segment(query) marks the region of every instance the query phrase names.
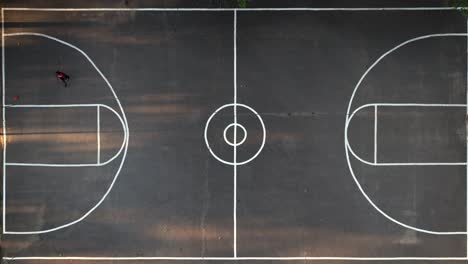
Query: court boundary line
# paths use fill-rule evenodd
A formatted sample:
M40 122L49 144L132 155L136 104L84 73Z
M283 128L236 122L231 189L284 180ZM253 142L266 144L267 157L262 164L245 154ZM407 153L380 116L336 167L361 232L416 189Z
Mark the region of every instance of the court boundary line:
M426 10L458 10L462 8L448 7L416 7L412 8L280 8L260 8L254 9L250 8L210 9L185 9L177 8L173 9L163 8L158 9L154 8L123 8L87 8L83 9L75 8L74 9L66 8L1 8L2 18L2 74L4 74L4 10L30 11L231 11L291 11L392 11L405 10L409 11ZM38 259L58 260L62 259L73 260L167 260L259 260L359 260L363 261L368 260L468 260L468 254L467 257L1 257L6 260ZM123 116L128 131L128 125L124 111L110 84L100 71L96 68L109 86L117 101ZM119 172L125 160L126 152L125 150L123 157ZM115 182L116 176L109 189L104 196L105 198ZM5 87L5 78L2 77L3 91ZM345 150L347 159L349 166L349 159L348 152ZM345 131L345 141L346 139L347 125ZM348 117L346 117L346 126L348 123ZM467 227L467 232L465 232L468 236L468 224ZM3 103L5 95L3 92ZM354 98L354 91L351 98ZM3 221L3 228L6 226ZM101 200L96 206L100 205ZM467 104L468 102L468 94L467 96ZM128 147L128 139L126 148ZM468 166L467 168L467 176L468 174ZM6 139L4 134L4 140Z
M301 7L279 8L37 8L33 7L29 8L19 7L5 7L4 10L9 11L65 11L69 12L78 11L201 11L208 12L231 11L429 11L427 10L442 11L447 10L451 11L462 10L462 8L454 7L382 7L342 8L315 8Z
M33 36L40 37L52 40L71 48L83 56L90 63L92 67L104 81L113 96L115 101L119 108L121 114L116 113L119 119L123 120L124 140L124 148L121 161L108 187L100 199L87 211L81 216L76 219L61 225L43 230L31 231L7 231L5 222L2 223L3 234L27 235L36 234L42 234L51 232L71 226L80 222L83 220L101 205L111 191L124 165L128 149L129 137L129 128L124 109L123 108L118 97L109 81L88 55L84 51L72 44L52 36L46 34L33 32L21 32L6 34L4 32L4 16L2 16L2 44L4 44L4 36ZM37 106L39 105L10 105L10 107L20 107ZM61 106L61 105L42 105L39 107L48 107ZM4 59L2 61L2 69L5 69ZM3 167L7 164L3 158ZM114 112L117 112L110 107L108 109ZM74 106L81 105L79 104L69 104ZM4 182L6 179L6 173L3 178ZM2 45L3 50L2 51L4 54L4 45ZM5 76L1 79L5 82ZM4 13L3 7L0 12ZM6 211L2 211L4 216ZM65 166L69 168L74 166ZM5 103L2 108L5 108ZM105 107L107 105L101 105Z
M2 167L3 171L2 180L2 189L3 193L2 200L2 233L4 234L6 231L6 173L6 136L7 138L6 131L6 125L5 102L5 56L4 23L4 10L2 7L1 11L2 27L2 34L1 38L2 44L2 113L3 135L3 150Z
M466 152L465 151L466 158L466 187L465 192L466 190L466 230L467 234L466 241L466 255L468 259L468 124L466 121L468 117L468 38L467 36L466 45L466 50L467 54L466 59L466 89L466 107L465 126L465 130ZM466 31L468 37L468 17L466 20Z
M137 260L166 260L189 261L230 261L249 260L253 261L258 260L268 260L272 261L285 260L339 260L362 261L374 261L378 260L382 261L409 260L414 260L419 261L423 260L430 261L441 260L464 261L468 260L468 257L3 257L4 260L14 261L15 260L118 260L122 261Z

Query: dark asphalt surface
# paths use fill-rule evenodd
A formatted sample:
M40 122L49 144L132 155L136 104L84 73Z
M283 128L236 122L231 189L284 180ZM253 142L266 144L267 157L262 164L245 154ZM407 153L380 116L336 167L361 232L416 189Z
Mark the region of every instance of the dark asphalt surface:
M467 32L466 19L456 11L241 12L237 16L237 102L252 107L263 119L267 132L266 143L261 153L250 163L237 167L237 256L248 257L347 256L364 257L466 257L466 235L434 235L413 231L391 222L375 210L359 191L348 166L344 143L344 130L348 105L357 82L372 63L386 52L404 41L427 34ZM233 101L233 12L59 12L5 11L5 33L32 32L47 34L77 46L89 56L111 83L124 109L130 132L128 150L124 165L113 188L102 204L81 222L58 231L36 235L2 235L2 248L4 256L62 256L229 257L233 255L233 167L219 162L209 153L204 140L205 123L216 109ZM466 36L433 38L414 42L389 55L370 72L357 91L351 106L351 112L362 105L372 103L408 103L465 104L467 72ZM351 157L350 165L357 179L376 205L392 217L406 224L434 231L466 231L466 166L403 166L381 167L366 165ZM37 36L5 36L6 104L105 104L117 110L118 105L104 81L84 57L71 48ZM6 226L9 231L27 231L53 228L79 218L98 202L109 186L121 162L120 157L103 167L63 168L6 166ZM430 108L378 107L378 162L466 162L466 108ZM7 108L7 162L83 163L96 161L96 109L43 110ZM361 158L373 162L374 144L374 110L369 108L357 113L348 130L350 144ZM256 115L238 106L238 120L247 130L246 142L237 148L237 162L248 160L261 146L262 128ZM228 106L212 118L208 136L212 150L224 160L233 161L233 148L224 142L223 131L233 120L233 108ZM119 149L124 136L120 123L110 111L101 111L101 160L109 160ZM53 76L58 68L71 76L70 87L64 88ZM17 261L21 263L50 263L42 261ZM20 101L13 102L14 95L20 95Z

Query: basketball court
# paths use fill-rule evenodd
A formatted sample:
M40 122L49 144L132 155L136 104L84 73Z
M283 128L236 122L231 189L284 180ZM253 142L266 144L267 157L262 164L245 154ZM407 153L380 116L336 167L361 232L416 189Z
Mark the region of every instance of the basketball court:
M163 263L346 263L350 262L389 263L465 263L468 259L467 127L467 20L453 7L371 8L22 8L2 8L3 231L2 246L3 263ZM72 77L67 88L53 75L61 69Z

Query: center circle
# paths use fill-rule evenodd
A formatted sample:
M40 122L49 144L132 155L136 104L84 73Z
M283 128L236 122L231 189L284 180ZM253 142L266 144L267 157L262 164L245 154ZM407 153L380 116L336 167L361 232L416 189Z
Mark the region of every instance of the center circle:
M225 164L229 165L238 166L246 164L250 162L256 158L260 154L263 149L265 145L266 139L266 129L263 120L259 114L251 107L247 105L238 103L232 103L226 104L218 108L211 114L206 123L204 131L204 137L207 148L211 155L219 161ZM208 135L210 124L214 117L224 109L228 108L231 107L235 109L234 111L241 108L250 112L257 119L260 124L262 133L260 145L255 153L251 156L243 160L238 160L235 156L232 161L224 159L217 155L211 146L209 140ZM230 146L234 146L242 144L246 140L247 134L245 128L235 122L228 126L225 130L224 136L225 140ZM227 130L233 126L239 126L244 132L244 137L238 144L236 138L234 143L226 139Z
M238 146L244 143L247 137L247 131L243 125L236 123L231 123L224 129L223 136L226 143L232 146ZM243 132L243 137L241 141L239 142L237 142L237 133L232 133L236 136L233 137L234 141L234 144L233 142L228 140L227 135L228 130L232 127L234 129L236 129L238 126Z

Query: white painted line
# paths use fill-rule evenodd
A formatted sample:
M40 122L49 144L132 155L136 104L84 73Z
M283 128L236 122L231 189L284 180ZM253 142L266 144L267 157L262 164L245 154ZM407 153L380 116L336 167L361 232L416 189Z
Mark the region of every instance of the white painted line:
M12 108L65 108L84 107L92 107L105 106L102 104L16 104L12 105L10 104L6 104L5 107Z
M100 108L99 104L96 108L97 112L97 165L101 164L100 163L100 143L101 145L100 136Z
M124 120L121 117L114 109L104 104L59 104L41 105L26 104L22 105L5 105L6 108L65 108L88 107L105 108L112 112L119 120L121 124L124 135L119 151L117 152L110 158L104 162L90 163L66 164L42 163L15 163L5 162L5 166L18 166L41 167L97 167L104 166L108 164L114 160L119 156L125 147L128 132L126 129Z
M3 234L38 234L47 233L62 229L70 226L82 221L84 219L96 209L106 198L112 189L123 167L127 153L128 149L129 137L130 136L129 131L128 123L126 117L125 112L112 86L108 80L100 70L91 59L84 51L73 45L69 43L46 34L30 32L21 32L23 33L2 34L2 42L3 40L3 36L36 36L45 38L50 39L67 46L77 51L87 59L88 61L98 73L105 82L107 86L110 90L116 102L122 115L118 114L117 115L120 121L124 123L123 129L124 131L124 148L121 161L113 179L108 188L99 201L95 205L79 218L72 221L68 223L55 227L44 230L30 231L10 231L4 230ZM116 111L109 107L108 109L116 113ZM1 66L5 66L2 59L3 65ZM107 108L105 105L100 105L103 106ZM7 228L4 226L5 230Z
M361 109L365 107L375 106L375 105L379 106L383 106L410 107L465 107L468 105L466 104L455 104L435 103L368 103L370 104L365 104L360 106L360 107L353 111L353 113L358 112L355 110ZM352 117L350 116L352 115L347 115L348 118Z
M223 137L226 143L231 146L238 146L243 144L247 138L247 132L246 128L242 125L238 123L236 124L232 123L227 126L226 127L223 132ZM244 135L241 141L239 142L238 143L235 138L234 141L236 142L231 142L227 137L227 133L229 129L230 128L234 126L236 126L240 127L243 132Z
M384 217L396 224L409 229L420 232L437 235L468 235L468 231L433 231L415 227L399 221L387 214L374 203L364 190L354 172L351 164L350 155L351 149L348 140L348 130L352 115L350 115L353 100L361 84L367 75L376 65L388 55L400 48L410 43L420 40L438 37L467 37L468 33L447 33L443 34L433 34L416 37L403 42L386 52L381 56L366 70L357 83L351 95L346 114L344 133L344 147L347 163L352 177L361 193L371 206ZM405 106L429 106L433 105L442 106L447 105L448 107L457 106L466 107L466 104L461 105L439 104L408 104ZM391 104L378 104L381 105L393 105Z
M369 161L362 158L354 151L351 144L347 138L346 145L351 154L358 160L363 163L372 166L464 166L468 163L464 162L384 162L378 163L377 160L377 111L377 106L396 107L451 107L461 107L465 108L468 106L465 104L438 104L430 103L432 104L416 103L368 103L370 104L365 104L358 107L349 115L347 115L347 121L349 125L356 114L360 111L366 108L374 107L375 109L374 117L375 121L374 126L374 162Z
M408 261L412 260L417 261L434 261L438 260L445 261L464 261L468 260L468 257L44 257L35 256L31 257L3 257L4 260L14 261L27 260L114 260L118 261L133 260L131 261L140 260L168 260L191 261L236 261L261 260L268 261L291 260L338 260L361 261L392 261L399 260Z
M234 257L237 257L237 143L237 83L237 12L238 11L234 10L233 15L233 54L234 52L233 59L233 68L234 74L233 78L234 90L233 106L234 112L234 145L233 164L234 162L233 171L234 174L233 179L234 184L233 189L233 253Z
M210 123L214 116L219 112L224 109L228 107L232 107L235 105L232 103L223 105L214 111L212 115L208 119L205 126L204 135L205 143L209 151L214 158L223 163L227 165L243 165L248 163L255 159L259 155L263 149L266 141L266 129L263 120L259 114L255 110L249 106L245 105L246 104L236 103L237 107L241 107L246 109L252 112L258 119L262 127L262 132L263 132L261 145L257 151L253 156L246 160L240 162L236 160L236 163L229 161L223 159L216 155L210 145L208 138L208 132Z
M468 121L468 90L468 38L467 36L466 47L467 56L466 59L466 102L467 108L466 106L465 127L465 131L466 151L465 153L466 157L466 209L466 230L467 234L466 241L466 255L468 259ZM468 19L467 17L466 24L466 30L468 36Z
M30 8L12 7L8 7L3 10L12 11L63 11L67 12L86 11L205 11L209 12L222 11L428 11L435 10L433 11L446 10L455 10L460 9L455 7L385 7L365 8L367 7L359 8L314 8L308 7L286 8Z
M98 167L103 166L106 164L88 163L66 164L43 163L30 163L12 162L8 162L7 161L6 166L25 167L63 167L67 168L86 167Z
M378 128L377 123L378 121L377 108L379 106L375 105L374 106L374 140L374 164L377 164L377 142Z
M5 166L6 160L6 136L7 138L6 131L6 125L5 102L5 52L4 29L4 11L2 8L1 12L2 22L2 34L1 38L2 44L2 115L3 137L3 157L2 161L3 173L3 181L2 186L3 184L3 190L2 221L2 232L5 233L6 226L5 222L6 218L6 164Z
M466 257L2 257L6 260L62 260L224 260L228 261L245 260L355 260L359 261L368 260L468 260ZM340 9L336 8L330 9L326 9L322 8L318 9L300 9L297 8L293 9L240 9L240 11L296 11L328 11L339 10L344 11L389 10L452 10L455 8L365 8L346 8ZM142 9L85 9L80 10L76 9L52 9L36 9L36 11L119 11L145 11ZM173 11L220 11L233 10L237 11L237 9L220 9L216 10L210 9L203 10L199 9L183 9L173 9ZM145 9L148 11L172 11L167 9ZM118 102L124 117L125 122L128 132L128 125L122 108L119 101ZM25 9L5 8L9 10L34 10L29 8ZM2 22L2 45L3 43L3 20ZM349 158L347 153L348 163L349 165ZM126 150L123 154L126 155ZM113 91L112 87L109 88Z
M383 162L375 164L372 163L371 165L379 167L377 166L465 166L466 164L466 162L396 162L382 163ZM353 156L355 155L354 153Z

